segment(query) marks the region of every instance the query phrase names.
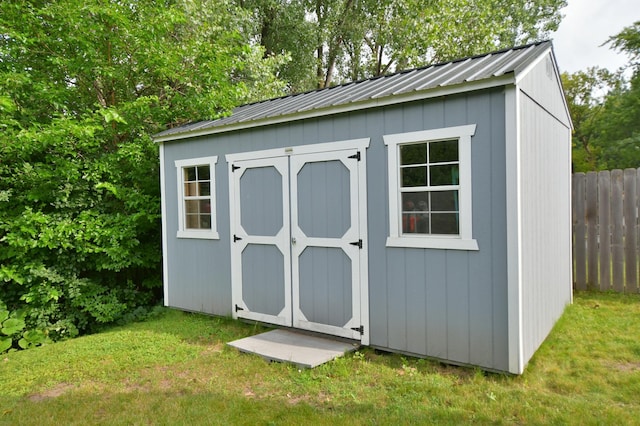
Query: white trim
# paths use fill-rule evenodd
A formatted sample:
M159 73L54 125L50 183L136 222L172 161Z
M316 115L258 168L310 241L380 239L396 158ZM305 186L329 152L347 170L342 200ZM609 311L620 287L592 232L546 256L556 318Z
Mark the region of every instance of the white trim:
M368 254L368 227L367 190L366 149L369 145L369 140L367 140L367 145L360 150L360 160L358 168L358 191L359 197L358 204L360 209L359 214L359 223L358 221L360 235L363 242L360 252L360 321L363 328L364 332L360 339L363 345L370 345L370 339L369 303Z
M323 332L352 339L361 340L361 334L353 329L362 325L360 312L362 304L360 288L363 284L360 275L362 258L359 247L349 244L359 238L364 239L358 226L358 217L362 209L359 205L360 197L353 197L349 199L350 226L342 236L336 238L307 236L301 228L298 218L298 185L297 176L307 163L338 160L345 166L349 174L349 194L358 194L358 176L359 162L354 158L348 159L347 156L358 153L356 149L347 151L330 151L292 156L290 161L291 191L291 236L296 242L291 248L292 293L293 297L293 327ZM347 323L339 326L317 323L308 320L305 316L300 305L300 256L307 247L329 247L340 248L351 261L351 317Z
M387 155L389 203L389 236L385 244L390 247L430 248L439 249L466 250L479 250L477 241L473 239L472 225L473 213L472 205L471 146L472 137L475 133L476 124L466 125L387 135L382 136L387 147ZM431 142L447 139L457 139L459 152L459 204L460 232L459 236L421 235L402 235L400 231L401 227L401 222L399 214L400 206L399 175L400 171L398 159L398 146L403 143L422 142Z
M217 183L216 170L217 156L192 158L175 161L177 182L178 216L178 225L177 238L206 239L220 239L217 230L218 208L217 207L216 189ZM210 168L210 189L211 209L211 229L204 229L200 230L192 229L186 229L185 225L184 204L184 199L183 192L184 186L182 168L187 167L198 166L199 165L208 165Z
M243 318L291 327L292 318L291 303L291 256L290 252L291 232L289 213L290 209L289 198L289 165L288 158L282 156L278 158L271 157L243 160L235 166L240 167L234 170L232 161L228 163L230 230L231 275L232 285L232 315L234 319ZM284 194L282 207L283 217L282 229L274 236L256 236L248 234L241 224L241 199L234 196L240 192L240 179L246 170L260 167L274 167L282 178L280 191ZM273 315L250 311L249 307L244 303L242 291L242 253L248 244L261 244L274 246L283 254L284 283L283 281L284 306L280 313ZM234 309L236 305L243 309L239 312ZM241 239L234 243L234 236L240 237Z
M567 164L566 164L568 172L566 175L568 182L566 182L569 191L568 198L570 205L573 199L572 176L572 130L568 129L566 149L567 149ZM573 222L572 211L570 210L566 216L567 221L566 225L569 232L569 237L566 241L567 245L566 249L572 262L573 248L572 234L573 226ZM568 266L569 274L569 282L567 283L570 296L569 304L573 304L574 299L573 296L573 268Z
M224 157L228 163L230 219L231 239L230 237L232 280L232 304L245 308L242 299L241 279L242 271L240 255L242 247L246 246L248 237L251 243L269 244L268 238L247 236L238 222L239 208L239 200L235 199L239 179L246 167L257 167L261 165L275 165L287 183L283 191L287 196L283 197L284 204L284 212L289 212L291 216L285 215L287 233L292 227L292 222L297 211L291 208L296 192L288 185L296 185L290 182L289 175L293 176L296 161L305 161L304 157L297 159L299 154L325 154L326 158L345 160L334 153L342 151L360 152L360 160L355 167L357 171L355 180L358 190L358 200L351 200L353 210L357 204L359 218L357 222L358 230L352 227L346 234L358 234L363 241L362 250L346 243L346 248L359 254L359 271L353 271L354 275L359 275L359 311L354 307L354 317L359 316L359 323L349 324L343 329L308 322L300 312L295 312L299 317L298 326L307 329L359 340L364 346L370 343L368 260L367 191L366 166L366 150L370 143L370 138L362 138L342 141L249 152L229 154ZM284 286L290 290L286 293L285 310L289 309L288 319L284 310L277 317L245 311L237 312L232 308L232 318L239 317L283 325L293 325L291 296L293 296L292 274L288 277L289 283ZM311 244L333 246L337 244L332 239L303 237ZM364 332L362 336L348 328L363 325ZM291 271L294 266L290 258L284 269ZM285 247L290 247L291 235L287 234L286 243L282 240ZM244 239L238 243L233 242L234 233ZM233 171L234 164L242 168ZM289 255L294 255L295 247ZM354 158L348 162L357 162ZM288 157L292 160L290 165Z
M219 240L219 233L214 231L208 230L178 230L176 234L176 238L195 239L202 239Z
M479 250L479 248L476 240L472 239L449 238L434 236L425 236L421 235L419 236L387 237L386 244L387 247L427 248L434 249L466 250L475 251Z
M241 288L237 290L238 285L236 281L241 279L242 272L241 265L241 259L237 259L234 250L236 250L235 244L233 236L237 226L236 222L239 223L240 219L235 216L240 212L236 212L235 207L236 203L235 190L236 184L234 180L234 174L232 168L232 162L227 162L227 171L229 203L228 206L229 211L230 227L229 229L230 233L229 243L230 251L231 285L232 296L231 299L231 313L233 319L238 319L237 312L234 308L237 301L242 299L242 293Z
M512 86L505 89L505 122L506 198L507 254L507 283L508 335L508 371L515 374L522 374L524 365L523 354L522 294L521 281L522 274L521 269L521 235L520 210L521 206L520 193L520 128L519 105L519 88Z
M161 223L162 245L162 256L163 278L163 300L164 306L169 306L169 296L168 259L167 211L165 176L165 167L164 144L159 144L159 151L160 173L161 203Z
M243 129L265 126L310 118L314 118L347 112L356 111L377 107L386 106L462 93L464 93L513 84L515 79L513 73L509 73L502 76L479 81L467 82L458 85L439 87L417 92L412 92L387 96L379 99L369 99L365 101L351 103L303 112L277 116L263 119L238 122L227 125L182 133L177 133L164 136L154 137L156 143L197 137Z
M355 139L332 142L314 144L264 150L227 154L224 159L230 163L236 161L240 161L254 159L261 159L265 158L287 156L301 154L308 154L325 152L330 151L335 151L357 149L364 150L369 147L370 142L370 138Z

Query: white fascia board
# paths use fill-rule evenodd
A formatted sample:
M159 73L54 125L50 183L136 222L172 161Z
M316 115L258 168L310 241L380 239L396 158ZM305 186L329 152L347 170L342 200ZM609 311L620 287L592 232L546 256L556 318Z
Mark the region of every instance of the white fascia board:
M505 94L505 122L506 198L507 254L507 311L508 333L508 371L515 374L521 374L524 368L523 353L522 291L521 251L521 232L520 213L521 209L520 188L520 128L519 105L519 90L517 86L507 87Z
M412 92L389 96L379 99L371 99L355 103L351 103L303 112L276 116L248 122L239 122L223 126L197 130L191 132L179 133L153 138L156 143L174 141L232 131L276 124L304 119L321 117L336 114L404 103L414 101L440 97L514 84L515 80L513 72L502 76L449 86L433 88L418 92Z

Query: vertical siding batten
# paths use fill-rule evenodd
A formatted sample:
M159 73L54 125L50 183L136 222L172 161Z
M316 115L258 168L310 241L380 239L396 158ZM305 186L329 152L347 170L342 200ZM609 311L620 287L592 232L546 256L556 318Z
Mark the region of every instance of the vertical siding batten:
M492 281L492 296L491 311L493 318L492 333L493 343L492 348L493 364L496 369L507 370L509 363L509 317L508 294L508 250L507 207L507 159L505 149L507 143L505 106L506 100L504 89L492 94L491 103L492 107L491 124L492 151L491 164L491 176L490 181L493 194L491 221L491 244L492 252L486 255L491 259Z
M447 296L447 359L463 363L470 363L469 350L470 333L469 312L470 304L469 297L470 277L468 272L470 251L446 250L447 266L446 292ZM450 98L445 104L445 120L444 127L449 127L470 124L468 117L469 98L466 94Z
M473 223L474 237L484 242L480 250L469 255L469 356L469 362L476 365L488 365L497 368L493 352L493 345L496 340L495 335L498 331L494 329L498 313L494 311L493 298L498 279L495 275L492 259L496 256L495 235L504 233L498 228L494 227L493 218L499 216L504 207L504 195L495 189L500 187L500 183L494 181L492 176L495 167L502 169L505 161L495 164L493 160L494 153L498 150L497 146L505 146L498 142L503 140L502 132L493 126L493 115L503 115L504 103L496 105L494 101L496 94L492 93L488 103L479 97L468 97L468 121L475 123L487 123L477 127L471 147L473 161L472 182L488 182L481 191L475 188L473 195ZM507 317L502 317L500 321L505 322ZM485 287L478 283L489 283Z
M385 122L385 110L381 109L377 114L365 114L363 126L372 137L370 147L366 153L369 160L372 164L367 168L366 187L371 195L367 199L367 209L369 236L369 241L367 245L369 258L377 260L369 262L368 273L370 277L368 288L369 294L369 309L371 313L369 321L371 344L380 347L388 347L388 308L386 300L382 295L386 295L386 281L378 278L386 276L387 266L387 260L385 254L385 241L388 234L388 214L389 196L388 191L379 189L386 187L388 180L386 163L387 152L382 140ZM373 211L382 212L379 214L368 214ZM379 230L377 233L372 230Z

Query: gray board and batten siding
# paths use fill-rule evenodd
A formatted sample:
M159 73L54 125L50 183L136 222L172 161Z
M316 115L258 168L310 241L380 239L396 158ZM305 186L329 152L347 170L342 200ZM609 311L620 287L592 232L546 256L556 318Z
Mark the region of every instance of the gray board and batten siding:
M565 252L564 210L547 218L545 223L523 222L542 213L564 207L563 195L569 196L569 162L564 164L571 143L564 140L571 126L561 94L547 95L545 84L560 86L550 43L545 42L370 80L239 107L228 117L168 130L155 137L161 143L165 304L171 307L224 316L233 315L231 242L230 171L225 156L271 150L353 140L368 139L366 154L366 212L366 234L368 309L366 322L369 346L492 370L520 373L571 299L571 263ZM475 124L471 145L472 209L473 238L477 241L478 250L449 250L424 248L390 247L385 243L390 234L387 150L384 135ZM179 223L177 161L217 155L214 180L216 194L214 219L220 239L176 238ZM520 193L532 180L530 175L545 173L548 182L567 179L547 200L541 190L526 196ZM264 196L253 202L266 212L276 211L282 199ZM530 115L549 130L523 138L521 129L538 128L536 123L525 123ZM317 173L318 188L332 188L336 173ZM528 87L519 89L517 76L540 67L545 74L522 82ZM268 308L282 305L280 300L259 300L259 284L253 297ZM543 137L561 138L559 147L550 139L541 150L534 147ZM269 276L281 278L284 273L274 260ZM266 173L256 180L267 186L271 177ZM277 255L267 248L258 261ZM526 166L525 154L539 159ZM549 226L555 233L540 232L540 226ZM546 170L545 161L550 159L555 171ZM551 60L552 76L546 74ZM570 227L570 209L565 223ZM525 214L524 205L533 210Z

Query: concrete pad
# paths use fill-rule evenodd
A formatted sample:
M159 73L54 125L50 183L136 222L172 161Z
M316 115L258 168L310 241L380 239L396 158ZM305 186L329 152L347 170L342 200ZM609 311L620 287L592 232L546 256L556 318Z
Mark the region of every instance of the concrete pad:
M347 352L355 350L359 347L359 343L338 340L330 337L321 337L314 335L309 335L293 331L281 329L277 329L257 335L227 343L243 352L257 354L269 361L287 362L295 364L302 368L313 368L341 356Z

